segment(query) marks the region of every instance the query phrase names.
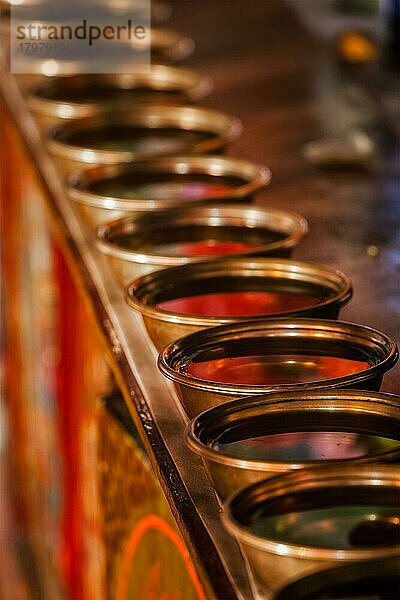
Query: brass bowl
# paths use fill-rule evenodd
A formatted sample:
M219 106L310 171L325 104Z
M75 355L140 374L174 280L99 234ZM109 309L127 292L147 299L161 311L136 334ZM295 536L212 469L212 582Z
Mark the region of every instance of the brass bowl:
M322 571L299 580L284 587L274 596L274 600L319 600L323 599L328 600L338 600L339 598L349 600L391 600L399 597L400 585L400 556L386 559L350 564Z
M238 324L232 324L196 332L168 345L159 356L158 365L164 376L176 384L179 397L188 416L192 418L207 409L241 397L277 392L291 392L321 389L354 389L379 390L384 373L394 366L398 359L398 350L396 344L389 337L369 327L336 321L312 319L286 319L264 320ZM250 384L233 382L225 383L215 381L216 376L202 379L189 373L188 369L205 361L220 360L219 367L223 368L229 358L242 358L245 366L234 375L237 380L257 371L257 363L248 371L246 357L251 358L258 355L267 363L272 360L272 376L275 368L279 373L285 373L295 381L308 378L311 370L312 380L289 383ZM332 378L323 375L323 368L318 369L318 358L323 362L339 358L369 364L363 370ZM311 361L304 360L308 355L313 357ZM230 364L235 367L236 361ZM259 363L263 368L262 359Z
M113 165L145 159L186 153L193 154L209 154L221 152L238 138L242 130L242 126L239 120L223 113L207 109L185 106L144 105L133 110L120 111L110 114L105 114L85 120L76 120L57 126L50 131L47 137L47 147L55 159L62 173L67 174L86 165ZM139 131L142 137L142 147L132 148L132 144L137 141Z
M172 268L152 273L134 281L128 286L127 299L130 306L142 314L148 332L157 349L161 350L166 345L178 338L206 328L227 324L238 324L252 320L255 324L282 317L302 317L337 318L339 311L352 297L352 286L350 280L341 272L326 266L279 258L249 257L231 257ZM246 305L241 311L235 307L235 311L228 312L231 306L223 305L218 314L211 315L207 310L213 297L207 295L221 293L248 293L285 294L288 302L290 297L298 298L298 302L291 307L284 308L284 301L280 302L274 307L252 316L253 304L258 298L244 299ZM186 297L202 296L201 313L177 311L174 306L159 306L163 303L176 300L182 302ZM269 250L267 245L258 249L258 255ZM240 298L234 296L232 301L239 307ZM264 306L268 307L267 299Z
M83 169L73 174L67 183L69 196L76 202L76 207L84 221L92 228L107 221L131 214L146 213L180 207L191 209L200 205L251 200L256 193L268 185L271 175L267 167L244 161L218 156L180 156L176 157L164 157L123 165ZM203 189L199 186L208 186Z
M400 530L400 469L397 465L352 465L305 469L256 483L234 494L227 502L222 517L225 527L239 542L257 580L269 590L274 591L295 580L321 570L347 564L357 564L369 561L400 556L399 534Z
M144 73L94 74L47 78L43 79L27 91L27 104L43 129L48 129L56 124L75 119L93 117L105 111L127 108L148 102L166 103L195 102L205 97L212 88L211 80L207 77L191 71L162 65L153 65L150 71Z
M98 228L97 248L109 257L112 269L118 281L125 286L133 279L155 271L181 264L194 264L222 254L231 256L276 255L288 255L307 232L307 223L303 218L297 215L267 208L258 208L242 205L203 206L201 204L185 208L179 208L136 216L132 216L105 224ZM276 235L278 230L281 235Z
M400 396L359 391L335 390L331 391L305 391L244 398L215 407L197 416L187 427L185 437L189 448L202 457L207 472L219 497L224 499L241 488L266 478L308 467L352 463L359 464L400 460ZM280 434L292 434L285 437Z

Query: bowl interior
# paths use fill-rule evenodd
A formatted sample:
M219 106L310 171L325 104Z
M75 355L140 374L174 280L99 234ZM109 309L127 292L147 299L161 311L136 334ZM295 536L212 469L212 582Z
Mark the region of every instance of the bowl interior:
M277 461L295 465L314 461L343 460L379 455L400 448L400 429L398 420L380 413L374 412L374 407L369 407L372 412L362 412L343 407L333 401L330 408L334 406L336 410L329 410L327 405L321 410L320 401L316 400L306 409L298 407L294 408L290 403L283 403L279 410L268 402L251 408L229 412L229 404L219 417L214 411L212 418L198 418L198 424L194 432L195 437L205 446L222 455L243 460L270 461Z
M285 334L266 335L248 332L240 337L232 335L227 339L219 341L215 339L198 346L192 346L174 354L171 366L177 372L194 379L223 384L241 386L272 386L300 384L338 379L366 371L386 357L384 349L376 345L363 344L358 338L349 339L345 336L315 332L311 335L305 335L298 332L288 330Z
M164 86L157 85L157 81L153 81L133 83L130 85L108 77L100 77L96 75L87 75L83 77L78 76L74 77L62 84L62 82L57 85L48 85L45 87L38 87L34 92L35 97L46 101L63 103L84 104L97 104L106 102L123 100L126 103L138 101L142 102L148 99L154 101L158 101L158 94L174 96L182 92L182 87L172 83Z
M329 570L325 570L297 581L284 588L275 596L274 600L331 600L336 600L340 598L348 600L391 600L397 597L400 586L400 562L398 558L383 560L367 564L363 563L356 565L347 565Z
M182 200L190 202L199 200L203 198L215 198L227 196L239 187L245 185L249 181L241 177L232 175L218 176L205 172L182 174L144 170L140 172L136 170L121 174L115 177L89 181L85 186L86 190L98 195L112 197L120 199L145 199L157 201L171 201ZM164 223L162 227L169 229L168 223Z
M98 127L74 128L70 130L59 131L57 137L58 141L74 147L83 148L100 151L123 152L131 152L143 154L152 154L181 153L215 135L209 132L194 129L184 129L177 126L166 126L152 127L148 124L121 123L104 124Z
M305 310L335 297L338 293L333 288L313 282L283 277L269 277L265 275L253 275L250 270L237 275L217 274L194 276L181 277L174 279L162 286L154 286L144 294L140 294L140 300L145 304L150 305L167 312L212 317L254 316L258 315L281 314ZM254 242L261 241L260 237L265 233L260 231L260 236L257 241L257 231L255 231ZM276 234L272 233L271 244Z
M130 232L122 233L117 237L107 241L114 241L118 247L128 251L139 252L149 255L172 257L200 257L215 256L254 251L259 248L273 244L286 238L286 235L272 229L247 227L243 225L234 226L225 224L215 225L205 222L189 222L185 223L173 222L160 224ZM179 287L176 291L177 297L181 297L182 292ZM195 286L193 295L197 294Z
M280 543L292 545L331 549L348 550L393 546L400 544L400 489L393 486L368 484L351 486L327 482L325 486L308 489L286 491L268 497L250 493L247 497L243 494L240 502L233 503L231 509L234 520L253 535Z

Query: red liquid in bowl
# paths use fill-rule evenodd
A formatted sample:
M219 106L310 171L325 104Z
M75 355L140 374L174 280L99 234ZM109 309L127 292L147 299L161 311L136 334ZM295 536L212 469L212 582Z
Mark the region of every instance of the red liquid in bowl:
M174 256L178 257L182 256L193 257L226 255L253 251L252 250L257 246L254 245L237 242L210 240L201 240L203 241L174 243L157 246L151 248L152 252L157 255L168 256Z
M298 310L314 306L320 303L320 299L306 294L282 292L255 292L229 292L204 294L175 299L158 303L156 308L175 313L207 316L247 316L264 315Z
M131 195L127 197L138 197L153 200L169 200L173 198L185 200L199 200L203 198L216 197L222 197L230 194L234 191L234 187L226 185L222 183L214 182L211 183L193 180L193 181L172 182L150 183L139 185L127 191Z
M224 358L192 363L185 366L183 371L189 376L202 380L227 384L236 384L262 386L307 383L335 379L367 370L370 365L366 361L330 356L290 354L283 355L248 356L229 358Z

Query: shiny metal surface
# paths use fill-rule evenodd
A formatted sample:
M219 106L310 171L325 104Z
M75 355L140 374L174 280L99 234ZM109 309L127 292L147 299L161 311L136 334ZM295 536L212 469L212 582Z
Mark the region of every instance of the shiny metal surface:
M255 163L217 156L179 156L177 157L160 157L144 161L137 161L128 165L122 165L85 168L71 175L67 182L68 194L77 204L82 216L90 227L133 213L153 212L169 208L186 207L189 202L191 207L204 203L219 204L225 202L247 201L269 184L271 179L271 173L267 167ZM229 192L224 194L211 192L203 194L197 198L188 198L176 197L173 191L162 199L149 196L145 197L144 192L111 194L109 187L120 182L121 190L135 184L144 179L150 183L160 177L170 177L172 182L186 181L191 176L209 177L216 182L221 178L233 178L238 180Z
M396 544L346 548L288 543L277 534L273 539L252 533L246 523L250 513L259 510L261 515L266 515L276 506L280 504L284 518L294 512L301 502L300 498L308 496L310 510L314 506L327 506L350 507L357 503L385 508L391 506L400 507L400 470L399 466L379 465L350 465L305 469L259 482L241 490L228 499L222 517L224 525L231 534L235 536L241 545L257 578L269 589L274 591L295 580L320 570L344 564L400 556L400 545ZM329 537L329 523L325 521L320 526L325 527Z
M86 164L99 165L112 165L130 162L146 158L152 158L175 153L161 148L159 152L137 152L125 150L101 150L76 143L69 143L71 136L89 133L100 132L105 128L120 127L130 127L155 131L172 129L204 134L205 139L186 144L186 151L191 154L200 154L217 153L222 151L239 137L242 131L242 126L239 120L224 113L207 109L184 106L170 106L146 105L131 111L119 111L112 114L95 117L85 120L76 120L56 127L50 131L47 137L47 147L51 155L55 158L61 173L65 175L70 174L73 170L81 168Z
M121 284L126 285L135 278L169 267L206 261L211 256L165 255L157 251L157 239L173 243L175 230L180 227L183 235L186 228L198 228L199 238L206 240L212 230L213 239L223 238L226 227L234 228L236 235L244 244L258 241L250 250L232 253L236 256L256 255L275 256L289 256L293 250L307 233L308 229L306 221L296 214L267 208L263 209L246 205L200 206L208 201L204 199L194 206L129 217L101 225L97 231L97 248L108 256L114 273ZM268 243L268 235L272 231L287 235L280 240ZM132 247L128 247L123 241L128 236L132 236ZM265 244L261 237L265 231Z
M186 429L185 436L188 447L202 458L210 478L220 498L226 499L229 495L241 488L256 482L276 475L314 466L328 467L337 464L359 464L400 460L400 397L394 395L370 392L341 390L327 391L305 391L299 392L288 392L284 394L272 394L250 398L243 398L211 409L194 418ZM379 437L387 437L398 441L397 448L385 449L379 453L374 452L350 459L298 460L294 461L282 460L253 459L243 455L231 455L215 447L215 443L226 433L238 440L277 433L298 431L364 432Z
M210 79L193 71L155 64L148 73L104 74L97 74L79 75L68 77L58 77L44 78L37 84L27 90L27 103L42 128L47 129L59 123L80 118L94 117L106 110L113 110L127 108L127 104L135 104L154 102L163 103L194 102L202 99L212 90L212 84ZM91 87L114 92L104 97L100 95L88 98L88 91ZM137 95L132 95L137 89Z
M347 388L379 390L384 373L393 367L399 358L396 343L383 333L364 326L341 322L315 319L287 319L265 320L251 321L241 324L226 325L196 332L169 344L159 355L158 366L165 377L175 383L182 404L187 414L192 418L207 409L241 397L273 392ZM199 357L199 350L205 358L212 350L215 357L217 352L228 358L233 346L237 357L237 343L245 350L253 348L255 343L278 341L282 344L287 344L290 349L294 347L301 351L305 343L313 348L316 355L330 347L340 348L342 352L352 353L355 357L368 356L373 365L362 372L331 380L285 385L263 386L237 385L220 383L194 378L182 372L181 365L186 364L195 353Z
M254 324L283 317L299 317L336 318L341 308L352 298L352 285L347 276L339 271L321 265L279 258L258 257L235 258L235 257L195 263L149 274L130 283L127 290L127 303L142 315L148 332L156 347L161 350L168 344L181 337L206 328L229 324L238 324L252 320ZM206 294L214 291L222 278L226 279L225 291L231 290L248 292L253 290L270 291L282 289L289 286L300 294L317 288L322 297L315 306L307 307L252 317L248 315L238 316L199 316L166 311L156 306L168 290L168 296L179 298L185 295ZM266 252L265 248L260 250L259 254Z

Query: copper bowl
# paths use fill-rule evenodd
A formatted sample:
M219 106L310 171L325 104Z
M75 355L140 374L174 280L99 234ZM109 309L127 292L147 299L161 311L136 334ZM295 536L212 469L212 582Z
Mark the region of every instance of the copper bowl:
M133 279L155 271L181 264L193 264L206 261L211 256L231 255L240 256L266 255L268 256L289 255L291 251L307 232L307 222L301 217L294 214L267 208L257 208L246 205L198 206L180 208L124 218L98 227L97 248L109 257L111 267L117 279L122 285L126 285Z
M127 299L130 306L142 314L148 332L157 349L161 350L167 344L178 338L203 329L219 325L244 323L252 319L254 323L263 323L267 319L276 319L282 317L304 317L337 318L340 309L352 298L352 286L350 280L341 272L326 266L280 258L248 257L230 257L173 268L152 273L134 281L128 286ZM229 296L218 305L219 312L211 313L210 308L220 292L234 294L231 301ZM200 296L201 302L196 301L197 313L189 308L183 311L182 304L188 302L187 297ZM282 295L282 299L274 305L274 299ZM265 246L259 249L259 254L268 250ZM254 310L258 311L256 316L252 316ZM239 304L243 297L244 305ZM255 295L247 300L249 294Z
M63 174L67 174L86 165L113 165L146 159L185 153L194 154L209 154L221 152L236 140L242 132L242 126L239 120L220 112L202 108L183 106L144 105L133 110L120 111L110 114L105 114L85 120L76 120L57 126L50 131L47 137L47 146Z
M347 564L354 565L368 561L400 556L400 470L399 466L350 464L345 466L305 469L259 482L243 489L232 496L227 502L222 517L225 527L239 542L257 580L270 591L275 591L295 580L321 570Z
M394 366L398 359L397 345L386 335L368 327L342 322L314 319L286 319L264 320L221 326L196 332L168 345L159 356L158 365L164 376L175 383L179 397L186 412L191 418L212 407L242 397L275 392L291 392L321 389L354 389L379 390L384 373ZM237 383L261 372L263 382ZM202 373L206 368L208 373L207 378Z
M180 156L176 157L164 157L123 165L83 169L73 174L67 182L68 194L76 203L76 208L88 226L92 227L113 219L131 214L146 213L175 208L195 208L205 205L251 200L255 194L268 185L271 175L267 167L244 161L218 156Z
M386 559L350 564L322 571L304 578L286 586L274 596L274 600L322 600L336 600L340 599L353 600L392 600L399 597L400 583L400 556Z
M212 88L211 80L207 77L191 71L162 65L153 65L149 72L140 73L94 74L47 78L43 79L27 91L27 102L42 128L47 129L59 123L75 119L97 116L105 111L127 108L148 102L165 103L195 102L205 97Z
M360 391L335 390L331 391L305 391L244 398L215 407L197 416L188 426L185 435L188 446L203 459L206 469L219 497L226 498L241 488L266 478L308 467L352 463L359 464L400 460L400 397L388 394Z

